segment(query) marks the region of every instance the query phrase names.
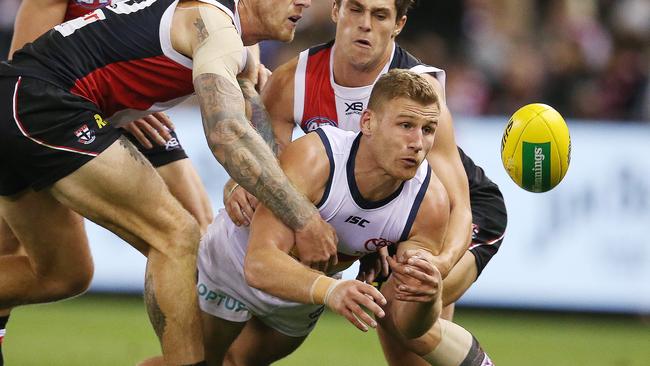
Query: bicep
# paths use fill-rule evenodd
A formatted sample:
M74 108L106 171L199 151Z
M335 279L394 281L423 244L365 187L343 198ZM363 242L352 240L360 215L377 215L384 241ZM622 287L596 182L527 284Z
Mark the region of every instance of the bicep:
M264 205L260 205L256 210L252 221L249 242L249 252L267 249L269 248L278 249L288 254L294 244L294 232L279 219Z
M68 0L24 0L21 4L17 13L14 26L14 33L9 54L10 59L13 53L21 48L27 43L32 42L41 35L55 26L63 22L67 8Z

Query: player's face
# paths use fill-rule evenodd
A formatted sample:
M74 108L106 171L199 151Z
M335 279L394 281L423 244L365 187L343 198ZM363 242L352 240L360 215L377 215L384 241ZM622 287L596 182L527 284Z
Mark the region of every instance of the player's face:
M347 60L359 68L367 68L375 65L392 52L392 42L394 38L401 30L407 18L396 19L395 0L342 0L339 8L335 3L332 12L332 19L337 23L336 36L337 52L342 54Z
M257 0L257 18L262 29L264 39L272 39L290 43L294 36L297 23L302 17L304 9L309 8L312 0Z
M410 99L398 98L385 103L380 111L371 113L375 121L370 122L370 144L379 165L392 177L401 180L407 180L413 177L421 163L425 160L426 156L433 146L435 133L440 115L440 110L436 104L423 105Z

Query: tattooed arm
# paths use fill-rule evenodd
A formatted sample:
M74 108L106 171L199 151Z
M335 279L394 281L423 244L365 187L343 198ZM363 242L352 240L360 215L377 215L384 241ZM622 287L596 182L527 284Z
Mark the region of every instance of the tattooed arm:
M224 19L231 22L222 12L211 6L199 7L201 13L193 22L196 32L196 42L193 48L194 73L194 87L199 100L206 139L213 154L235 181L256 197L289 227L295 231L297 243L301 242L320 248L307 263L324 270L330 263L336 263L336 235L333 229L323 220L311 202L296 190L283 173L273 153L246 118L243 93L234 79L239 70L243 45L232 24L223 24Z
M270 117L253 83L247 79L238 79L246 105L246 110L251 112L251 121L254 127L274 153L274 155L278 155L278 146L276 142Z
M275 135L272 126L270 122L270 118L254 85L249 79L238 79L244 97L246 108L246 114L257 131L271 149L274 155L278 156L278 146L275 139ZM223 193L223 203L227 213L233 222L238 226L249 226L258 202L257 198L230 178L224 186Z
M269 146L275 155L278 156L278 147L269 115L257 91L260 82L259 75L263 68L259 61L259 47L256 45L247 47L247 61L245 70L238 75L238 81L244 97L246 109L246 114L255 128ZM231 177L224 186L223 193L223 203L227 213L233 222L238 226L249 226L258 202L257 198L241 187Z
M295 230L301 229L312 215L317 214L315 207L293 188L280 168L273 154L260 136L252 127L246 118L244 108L244 99L241 92L222 76L214 74L201 74L194 81L195 89L201 107L204 129L210 149L234 180L256 196L290 227Z

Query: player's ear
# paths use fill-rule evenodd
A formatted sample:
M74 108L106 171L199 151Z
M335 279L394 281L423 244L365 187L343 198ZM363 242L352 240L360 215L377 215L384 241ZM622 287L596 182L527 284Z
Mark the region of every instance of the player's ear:
M374 112L369 109L365 109L362 113L360 123L361 132L365 135L369 136L372 134L373 128L373 124L375 117Z
M407 18L405 14L404 16L403 16L396 22L393 33L393 37L397 37L404 27L406 23Z
M333 5L331 13L331 18L334 23L336 23L338 22L338 18L339 6L338 6L336 1L332 0Z

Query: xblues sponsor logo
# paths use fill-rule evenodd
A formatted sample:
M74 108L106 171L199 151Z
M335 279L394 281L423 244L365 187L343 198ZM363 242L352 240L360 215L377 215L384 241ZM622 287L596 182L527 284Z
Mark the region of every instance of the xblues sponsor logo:
M356 114L360 115L362 113L363 109L363 103L361 102L346 103L345 102L346 108L345 114L348 115L352 114Z
M80 6L84 8L91 9L96 9L104 7L110 5L112 2L112 0L74 0L75 3Z
M180 144L177 139L176 137L173 137L165 143L165 150L168 151L174 150L180 148Z
M73 133L78 137L78 142L87 145L87 144L91 144L96 138L94 130L87 128L89 127L85 124L82 126Z
M325 117L322 117L319 116L311 118L310 119L303 123L303 130L306 132L310 132L315 130L320 127L328 125L331 126L337 127L337 123L334 121Z

